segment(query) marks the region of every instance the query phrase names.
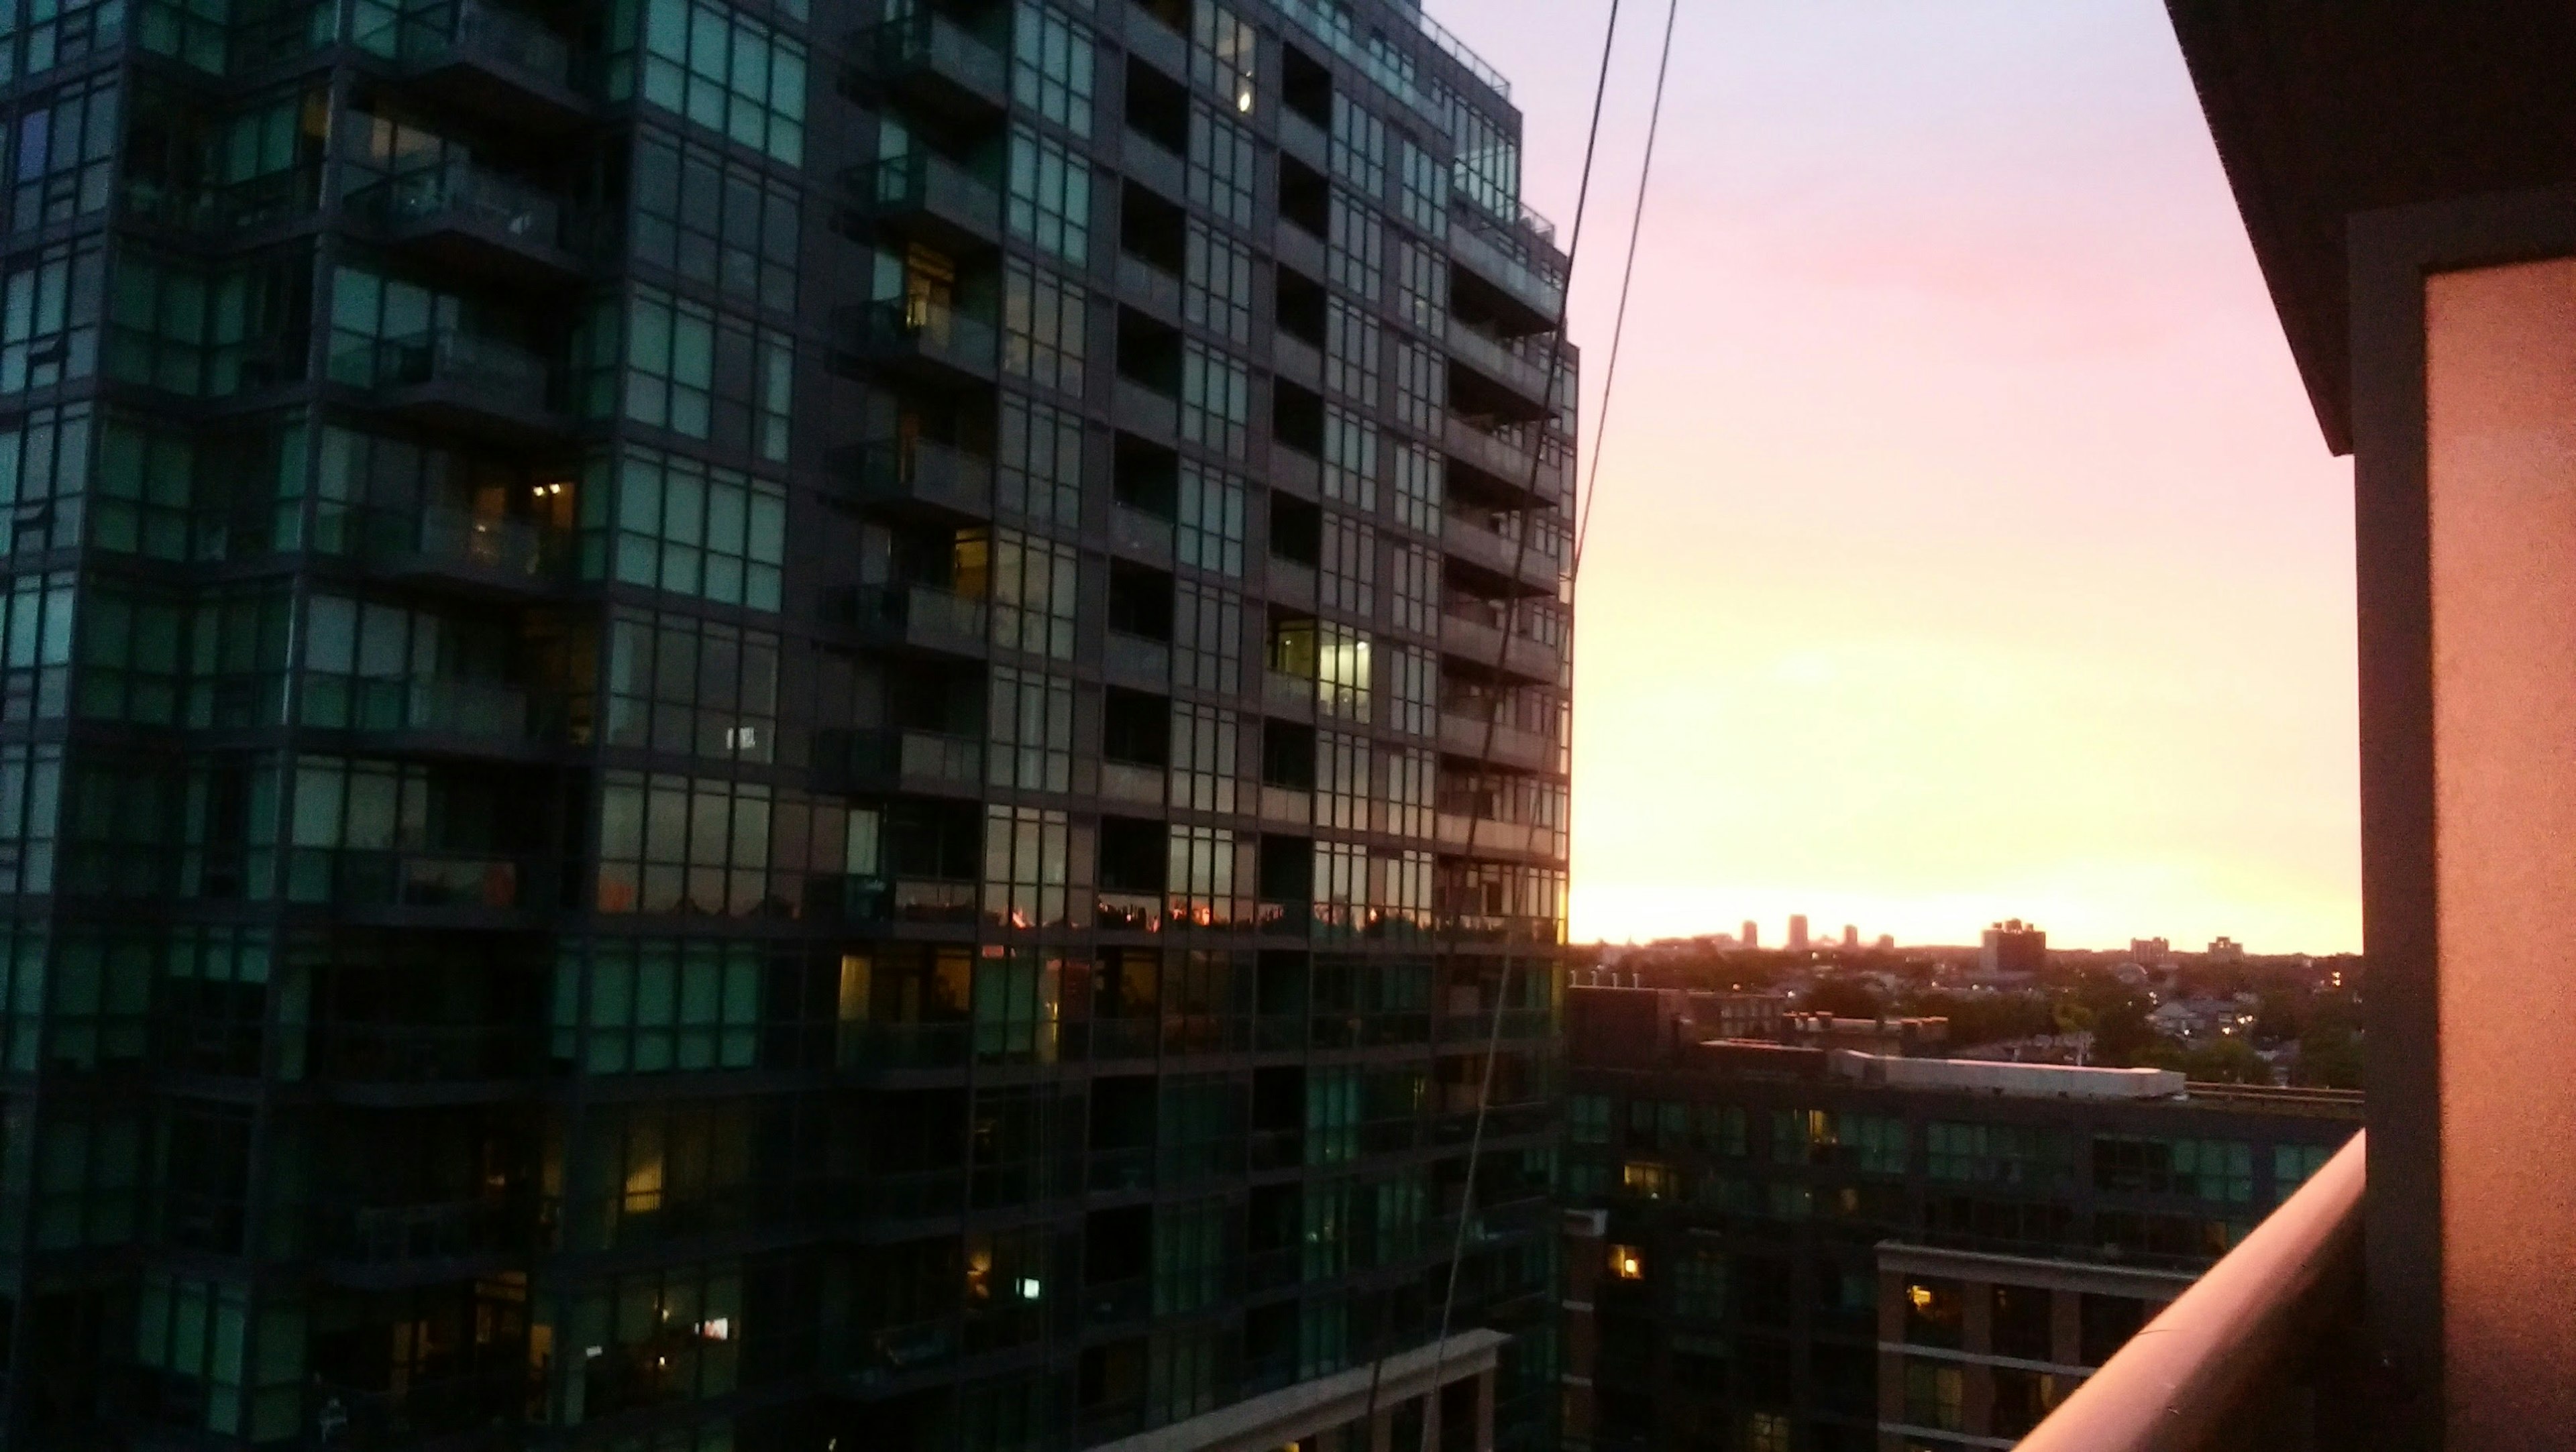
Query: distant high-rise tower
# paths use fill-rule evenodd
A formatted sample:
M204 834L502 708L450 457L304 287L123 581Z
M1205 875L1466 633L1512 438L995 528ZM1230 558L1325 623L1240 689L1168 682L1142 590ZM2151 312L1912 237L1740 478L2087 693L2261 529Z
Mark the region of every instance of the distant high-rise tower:
M2037 973L2046 962L2046 935L2037 926L2014 919L1992 925L1983 935L1980 964L1984 973Z
M1789 920L1787 947L1791 952L1805 951L1809 948L1808 920L1806 915L1791 915Z
M1759 927L1757 921L1748 919L1743 922L1741 932L1742 946L1748 949L1755 949L1760 947Z
M1842 946L1847 950L1857 950L1860 945L1859 933L1856 925L1846 924L1843 930Z

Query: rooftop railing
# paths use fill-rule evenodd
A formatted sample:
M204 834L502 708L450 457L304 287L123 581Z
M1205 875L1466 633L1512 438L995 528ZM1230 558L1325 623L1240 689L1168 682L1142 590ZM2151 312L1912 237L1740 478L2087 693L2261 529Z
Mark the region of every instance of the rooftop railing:
M2126 1345L2019 1444L2019 1452L2227 1452L2238 1447L2344 1445L2321 1435L2318 1418L2337 1409L2341 1399L2318 1393L2337 1371L2336 1337L2357 1320L2361 1279L2366 1134L2355 1134L2334 1158Z

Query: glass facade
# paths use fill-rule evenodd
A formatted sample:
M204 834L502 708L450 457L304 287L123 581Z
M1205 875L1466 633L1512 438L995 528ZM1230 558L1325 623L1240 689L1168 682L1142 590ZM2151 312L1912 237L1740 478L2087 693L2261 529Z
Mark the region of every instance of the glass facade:
M0 5L0 894L0 1447L1071 1450L1424 1345L1463 1246L1453 1327L1502 1329L1502 1445L1552 1440L1560 832L1502 832L1563 804L1564 598L1562 470L1574 419L1481 391L1449 356L1450 318L1540 358L1557 320L1512 289L1563 262L1517 208L1517 114L1382 0L1321 31L1309 4L1044 0L367 0ZM1279 361L1309 335L1320 368L1298 383Z

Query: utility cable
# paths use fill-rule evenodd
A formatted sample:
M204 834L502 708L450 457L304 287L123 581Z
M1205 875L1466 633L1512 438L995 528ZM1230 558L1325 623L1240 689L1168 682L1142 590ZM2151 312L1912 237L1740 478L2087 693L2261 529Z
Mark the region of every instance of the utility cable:
M1503 1018L1511 998L1516 946L1507 899L1502 953L1488 1028L1456 1222L1438 1322L1428 1385L1435 1396L1440 1389L1468 1234L1475 1217L1477 1178L1487 1131ZM1549 360L1541 402L1544 412L1531 432L1530 467L1523 498L1537 498L1539 479L1548 458L1543 444L1547 423L1555 417L1559 387L1565 373L1571 282L1580 254L1617 30L1618 0L1611 0L1574 214L1568 236L1566 277L1548 339ZM1510 595L1491 668L1480 763L1491 763L1504 701L1501 685L1522 604L1518 593ZM1526 520L1516 534L1511 583L1517 592L1536 531ZM1492 811L1494 792L1476 792L1465 845L1472 851L1479 828ZM1373 1366L1365 1427L1373 1426L1384 1357ZM1454 962L1462 927L1451 926L1446 957Z
M1635 203L1610 348L1606 363L1600 416L1594 426L1593 451L1582 492L1573 543L1570 573L1578 578L1593 505L1597 499L1601 465L1629 301L1653 165L1678 9L1678 0L1670 1Z

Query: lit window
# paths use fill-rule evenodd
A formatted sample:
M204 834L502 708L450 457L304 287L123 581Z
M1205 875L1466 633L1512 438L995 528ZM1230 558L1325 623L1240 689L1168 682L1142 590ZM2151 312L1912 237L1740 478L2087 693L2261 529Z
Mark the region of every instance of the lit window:
M1643 1254L1636 1246L1613 1244L1608 1248L1607 1267L1610 1273L1618 1279L1632 1281L1641 1280L1644 1275Z

